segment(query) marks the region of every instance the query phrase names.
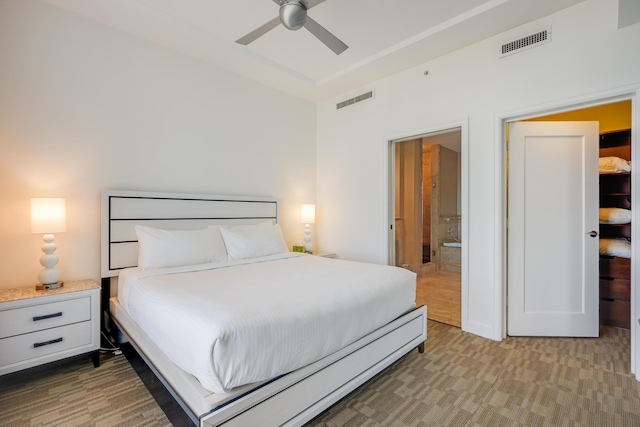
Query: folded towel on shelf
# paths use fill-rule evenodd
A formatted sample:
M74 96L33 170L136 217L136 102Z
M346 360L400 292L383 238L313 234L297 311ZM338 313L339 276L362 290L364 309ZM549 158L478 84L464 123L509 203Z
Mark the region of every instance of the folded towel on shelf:
M628 161L619 157L609 156L611 157L599 157L599 173L610 173L631 172L631 163Z
M628 239L621 239L601 238L599 241L599 251L601 255L615 256L625 258L631 258L631 245Z
M604 207L606 208L599 208L599 224L627 224L631 222L631 210L627 209L619 208Z

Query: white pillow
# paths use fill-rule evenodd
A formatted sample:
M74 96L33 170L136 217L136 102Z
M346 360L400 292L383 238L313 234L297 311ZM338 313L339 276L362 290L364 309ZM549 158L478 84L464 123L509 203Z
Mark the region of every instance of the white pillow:
M601 238L599 241L599 250L600 254L605 255L621 257L626 258L631 258L631 245L629 241L625 239L619 239Z
M602 224L627 224L631 222L631 210L619 208L599 208L599 222Z
M198 230L165 230L140 225L136 225L135 228L139 246L138 266L144 269L175 267L222 261L227 260L227 253L218 227L214 226Z
M230 260L238 260L278 254L288 252L279 224L269 225L263 223L253 226L221 226L220 231Z
M609 157L603 157L599 158L599 169L600 173L607 173L630 172L631 168L630 162L624 159L617 157L611 156Z

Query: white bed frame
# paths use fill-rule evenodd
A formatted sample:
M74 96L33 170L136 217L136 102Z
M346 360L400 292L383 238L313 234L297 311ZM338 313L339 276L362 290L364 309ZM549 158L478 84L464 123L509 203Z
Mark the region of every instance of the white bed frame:
M110 289L111 279L117 276L121 269L135 266L137 262L137 245L134 226L140 224L169 229L198 229L210 224L251 224L270 219L278 221L278 202L271 198L160 193L105 190L102 194L102 250L103 308L106 314L105 323L111 318L139 354L195 424L202 426L219 426L276 425L299 426L309 421L368 380L416 347L423 352L426 335L426 307L422 306L411 311L339 351L305 367L267 382L240 387L230 393L216 394L204 389L195 378L181 370L165 356L128 315Z

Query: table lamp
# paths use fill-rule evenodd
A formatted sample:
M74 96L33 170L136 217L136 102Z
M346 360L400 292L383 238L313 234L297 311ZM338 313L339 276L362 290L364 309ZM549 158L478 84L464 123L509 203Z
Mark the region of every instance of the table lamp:
M32 233L37 234L44 234L43 239L43 244L41 248L44 254L40 259L40 264L45 267L38 275L39 285L35 285L37 290L46 290L59 288L63 286L63 282L60 281L61 274L60 270L55 267L59 259L54 253L57 247L54 242L54 237L53 233L66 232L66 220L65 199L61 198L31 198L31 221Z
M315 223L315 204L303 204L301 207L301 221L305 226L304 236L305 248L305 253L312 253L311 234L310 225Z

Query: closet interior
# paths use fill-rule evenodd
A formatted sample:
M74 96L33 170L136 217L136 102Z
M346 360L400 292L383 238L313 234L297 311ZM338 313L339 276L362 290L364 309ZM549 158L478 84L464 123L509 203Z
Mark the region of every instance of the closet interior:
M600 208L599 212L600 256L600 324L625 328L630 328L630 307L631 225L631 130L625 130L600 134Z

